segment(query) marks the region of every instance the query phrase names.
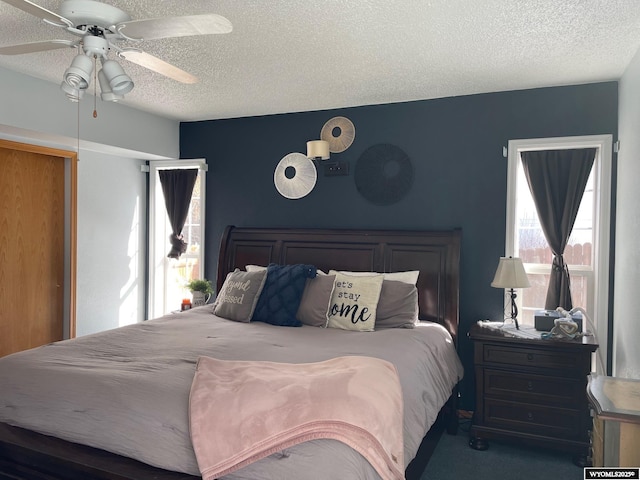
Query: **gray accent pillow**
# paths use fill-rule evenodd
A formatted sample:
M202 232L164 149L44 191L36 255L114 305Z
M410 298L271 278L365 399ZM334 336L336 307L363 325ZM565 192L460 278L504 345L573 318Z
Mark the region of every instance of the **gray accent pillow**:
M388 280L384 279L377 310L375 328L377 330L382 329L403 327L404 328L414 328L418 318L418 294L416 286L402 281Z
M220 317L240 322L250 322L258 300L264 286L267 274L266 270L251 272L246 272L236 269L228 274L214 305L213 313Z
M296 316L299 321L305 325L320 327L325 327L327 322L326 316L335 278L334 275L318 275L312 279L307 279Z

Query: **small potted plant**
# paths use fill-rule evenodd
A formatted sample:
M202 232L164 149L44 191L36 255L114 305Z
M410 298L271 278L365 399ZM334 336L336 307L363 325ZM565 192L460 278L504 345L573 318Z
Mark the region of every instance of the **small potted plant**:
M196 306L205 305L209 300L213 292L212 283L206 279L193 279L186 284L187 288L191 291L192 295L192 302L194 307Z

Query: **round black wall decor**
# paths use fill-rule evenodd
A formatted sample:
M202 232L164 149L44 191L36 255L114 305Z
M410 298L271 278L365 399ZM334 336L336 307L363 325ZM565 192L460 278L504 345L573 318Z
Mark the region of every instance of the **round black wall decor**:
M413 167L409 158L403 150L396 146L388 144L378 144L369 148L361 155L356 164L354 176L354 180L358 191L362 196L375 205L388 205L398 202L409 190L413 182Z

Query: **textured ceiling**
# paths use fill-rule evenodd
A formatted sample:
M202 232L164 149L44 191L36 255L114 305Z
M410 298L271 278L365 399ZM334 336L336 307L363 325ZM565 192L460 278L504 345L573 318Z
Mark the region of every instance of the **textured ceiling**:
M289 0L109 0L105 2L128 12L133 19L212 13L226 17L234 26L230 34L145 41L137 47L199 77L198 84L184 85L121 59L120 63L137 85L120 103L180 121L229 118L427 99L497 91L618 80L640 45L640 0ZM0 1L0 46L53 39L77 39L63 30L43 23L39 19ZM0 55L0 66L59 84L76 51L72 48L13 56ZM57 11L61 0L32 0L51 11Z

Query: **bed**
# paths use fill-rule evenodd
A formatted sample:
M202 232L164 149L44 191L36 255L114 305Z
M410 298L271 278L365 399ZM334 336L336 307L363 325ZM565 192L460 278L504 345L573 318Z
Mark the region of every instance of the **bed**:
M412 463L419 462L420 442L441 412L449 413L449 432L454 433L457 385L463 373L457 355L460 231L408 231L259 228L240 228L229 226L221 239L218 262L217 291L221 290L229 275L250 265L313 265L321 272L419 272L416 283L419 324L414 328L388 328L365 333L307 325L295 328L256 322L231 321L213 314L211 305L126 327L61 342L0 358L0 473L8 478L41 479L199 479L198 465L189 436L189 398L195 368L201 356L227 362L269 362L303 365L347 357L375 358L395 365L403 395L404 464L409 477ZM377 471L354 449L332 438L319 438L294 445L253 462L226 475L224 479L329 478L358 479L379 478ZM441 337L438 347L428 346L421 337ZM428 369L429 385L411 372Z

